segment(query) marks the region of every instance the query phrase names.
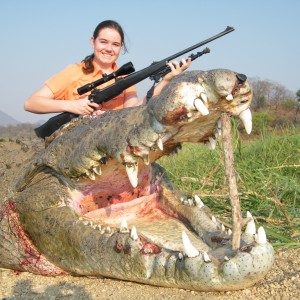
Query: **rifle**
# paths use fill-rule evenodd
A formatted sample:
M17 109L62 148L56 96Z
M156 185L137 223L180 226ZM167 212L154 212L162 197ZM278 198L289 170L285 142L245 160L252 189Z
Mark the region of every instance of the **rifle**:
M89 100L99 104L110 100L122 93L126 89L151 76L155 80L171 71L167 63L176 58L204 45L229 33L235 30L233 27L227 26L227 28L222 32L188 48L166 58L160 61L156 62L141 70L133 73L125 77L117 78L118 74L115 72L107 76L112 79L112 78L116 78L115 83L101 90L94 88L95 84L91 84L89 88L94 89L88 97ZM45 123L39 127L35 128L35 132L38 137L44 138L49 136L63 125L79 115L71 113L65 112L51 118ZM205 53L209 53L209 49L206 49L190 57L195 59ZM96 84L101 84L101 78L99 83L98 81Z

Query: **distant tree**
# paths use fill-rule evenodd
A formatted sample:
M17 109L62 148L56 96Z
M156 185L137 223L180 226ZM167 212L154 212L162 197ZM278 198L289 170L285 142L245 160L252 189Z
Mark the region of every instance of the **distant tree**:
M298 107L296 111L295 118L295 123L297 119L297 115L300 109L300 91L299 89L296 93L296 99L299 103Z
M253 98L252 105L256 111L257 110L264 108L267 104L267 99L268 99L271 87L270 88L270 83L266 81L263 81L257 78L254 78L249 80L253 91Z
M296 99L299 103L300 101L300 91L299 89L296 93Z
M267 107L272 109L277 110L279 106L283 105L286 100L294 98L291 91L290 91L280 84L266 80L261 80L258 78L250 78L249 81L253 91L253 98L252 105L256 111ZM299 98L300 96L300 89L299 91Z

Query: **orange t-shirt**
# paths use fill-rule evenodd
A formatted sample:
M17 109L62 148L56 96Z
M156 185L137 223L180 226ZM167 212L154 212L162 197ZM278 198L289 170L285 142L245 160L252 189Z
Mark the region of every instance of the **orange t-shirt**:
M103 77L103 73L98 65L94 64L94 71L88 74L84 74L82 68L84 64L83 62L67 66L65 69L48 79L45 83L50 89L53 93L55 99L66 100L72 100L85 98L91 92L81 95L79 95L77 91L78 88L84 85L95 81ZM124 108L124 100L128 97L136 96L136 86L133 86L123 91L120 95L102 104L102 110L113 110L120 109ZM102 89L114 83L114 79L97 87L98 89ZM118 68L116 64L114 64L113 68L115 72Z

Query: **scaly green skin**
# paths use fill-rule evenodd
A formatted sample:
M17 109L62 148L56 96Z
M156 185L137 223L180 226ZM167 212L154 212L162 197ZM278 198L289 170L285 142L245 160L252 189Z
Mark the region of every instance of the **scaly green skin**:
M46 149L37 151L32 148L28 150L29 161L24 171L20 170L21 166L15 165L2 174L3 181L1 197L0 232L0 267L49 275L57 275L67 273L110 277L156 285L206 291L220 291L241 289L249 286L262 279L272 266L274 258L273 247L268 243L256 243L252 234L242 234L241 250L232 251L230 237L222 231L220 222L211 220L212 214L206 206L198 206L188 201L182 201L183 195L168 181L163 169L153 162L161 157L175 151L182 142L207 142L216 131L217 122L223 112L237 115L249 107L253 95L247 82L237 86L236 73L228 70L214 70L206 72L186 72L172 81L159 96L154 98L145 106L109 112L97 118L79 118L49 138ZM199 251L194 257L188 257L180 240L181 230L186 231ZM210 112L207 116L192 106L194 99L199 98L202 92L208 97L207 103L203 102ZM128 181L125 165L131 170L138 166L138 181L136 187ZM118 224L125 215L127 219L129 230L120 229ZM137 228L138 239L131 235L133 225ZM21 151L22 145L17 145L15 159ZM6 151L9 146L3 142L0 151ZM208 253L210 261L204 261L203 251ZM233 94L233 100L229 101L224 98L229 94ZM10 181L19 179L15 188Z

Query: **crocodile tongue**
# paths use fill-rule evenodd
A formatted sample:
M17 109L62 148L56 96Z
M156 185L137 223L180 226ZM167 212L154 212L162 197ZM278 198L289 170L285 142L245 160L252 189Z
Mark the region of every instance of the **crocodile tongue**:
M193 245L200 249L208 250L208 246L201 241L194 233L190 232L188 228L179 220L167 214L160 209L156 194L152 194L128 202L110 205L111 206L88 212L84 216L93 219L93 223L98 222L102 225L113 227L119 227L123 219L126 219L127 224L131 229L134 225L138 230L138 234L157 245L177 251L183 251L182 236L182 231L188 232L188 235Z

